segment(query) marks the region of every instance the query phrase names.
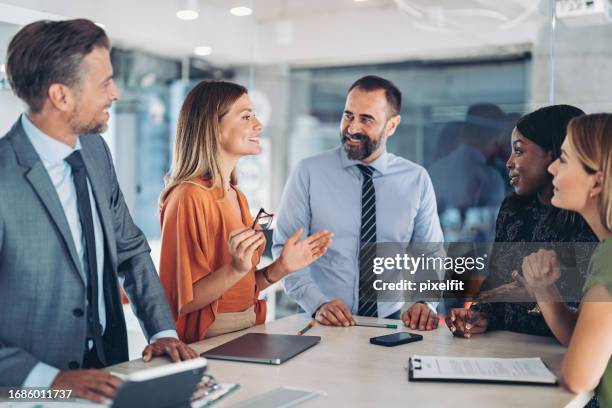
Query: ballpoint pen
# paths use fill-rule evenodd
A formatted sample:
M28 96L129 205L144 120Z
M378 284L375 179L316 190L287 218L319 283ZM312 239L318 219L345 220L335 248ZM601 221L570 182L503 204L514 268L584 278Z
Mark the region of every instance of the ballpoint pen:
M399 327L395 324L375 323L356 323L355 326L372 327L385 328L396 329Z
M315 323L315 320L311 320L306 327L305 327L299 331L298 331L297 335L300 336L304 334L313 327L314 327Z

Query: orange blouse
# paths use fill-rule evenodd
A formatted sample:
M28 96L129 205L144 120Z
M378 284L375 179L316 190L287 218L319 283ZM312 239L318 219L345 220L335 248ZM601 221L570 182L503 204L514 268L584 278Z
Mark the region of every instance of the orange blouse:
M241 312L254 305L257 324L264 323L266 314L266 305L264 300L258 300L259 289L256 285L255 274L264 246L253 255L253 268L241 279L217 300L203 308L190 313L182 313L183 307L194 299L194 286L196 282L231 261L227 242L231 231L251 225L253 221L246 198L237 188L233 187L237 194L241 214L237 214L236 210L227 199L222 198L222 189L218 187L210 188L211 182L202 177L181 183L172 190L161 209L161 219L162 237L160 267L160 278L177 326L177 331L181 340L188 343L204 340L206 331L214 321L216 313L233 312Z

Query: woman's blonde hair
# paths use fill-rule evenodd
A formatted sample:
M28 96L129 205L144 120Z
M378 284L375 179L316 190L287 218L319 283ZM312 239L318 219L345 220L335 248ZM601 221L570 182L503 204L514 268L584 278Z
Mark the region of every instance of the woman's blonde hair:
M601 113L588 115L573 119L568 126L568 141L572 146L576 152L577 157L587 173L594 174L597 172L601 172L603 176L603 181L601 197L599 208L600 216L602 223L608 230L612 230L612 114Z
M223 186L224 182L220 162L219 146L221 120L229 111L232 105L243 95L247 93L247 89L240 85L225 81L206 80L197 84L187 95L180 112L174 144L172 164L171 169L164 179L165 185L160 195L159 202L160 208L174 187L184 181L199 177L203 177L211 180L213 186ZM237 179L234 169L229 180L232 185L236 185Z

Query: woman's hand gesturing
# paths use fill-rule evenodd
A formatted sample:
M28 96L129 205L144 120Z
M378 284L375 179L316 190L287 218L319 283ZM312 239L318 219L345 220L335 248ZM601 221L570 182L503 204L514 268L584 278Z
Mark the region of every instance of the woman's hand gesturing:
M309 265L318 259L326 253L332 241L333 234L326 230L319 231L300 241L300 237L304 230L303 228L300 228L290 237L286 241L280 256L279 260L284 270L288 273L297 271Z

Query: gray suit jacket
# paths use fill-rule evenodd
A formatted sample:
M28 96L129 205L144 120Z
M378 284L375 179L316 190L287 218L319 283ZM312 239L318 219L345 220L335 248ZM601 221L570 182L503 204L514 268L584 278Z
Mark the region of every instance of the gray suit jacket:
M6 136L0 140L0 386L20 386L33 368L40 360L63 371L81 364L85 350L86 322L83 313L86 306L86 291L85 282L67 220L54 187L44 166L18 120ZM117 181L108 147L99 135L82 135L80 139L83 157L96 202L105 238L107 266L105 270L104 287L108 321L105 336L113 341L109 349L108 365L127 359L127 339L119 292L119 277L147 338L163 330L176 329L155 269L149 254L150 250L143 234L132 220Z

